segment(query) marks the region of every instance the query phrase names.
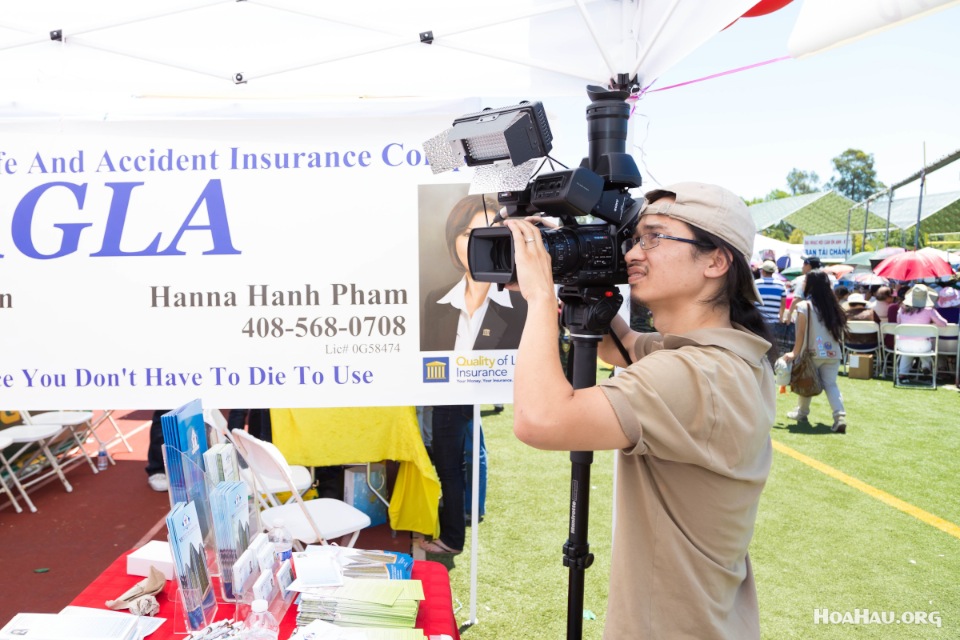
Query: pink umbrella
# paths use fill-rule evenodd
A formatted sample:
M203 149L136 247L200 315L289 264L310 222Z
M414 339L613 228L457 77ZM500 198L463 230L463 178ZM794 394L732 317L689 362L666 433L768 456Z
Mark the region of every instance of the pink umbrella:
M888 279L880 276L872 272L854 272L848 274L841 279L851 281L859 285L867 286L878 285L888 285L889 283Z
M830 265L824 268L823 270L834 275L839 278L850 272L854 270L854 265L840 264Z
M899 281L908 281L949 276L953 275L953 270L949 263L938 257L923 253L912 251L905 251L886 258L874 268L874 273L882 277Z
M888 246L875 251L872 257L874 259L883 259L899 253L903 253L906 251L903 247Z

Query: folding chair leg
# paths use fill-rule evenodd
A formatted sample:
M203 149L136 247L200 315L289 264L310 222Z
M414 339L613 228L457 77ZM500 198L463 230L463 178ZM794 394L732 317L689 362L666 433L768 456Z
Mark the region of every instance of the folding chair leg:
M72 486L67 479L55 457L49 448L48 444L44 442L41 447L44 453L47 457L49 463L53 468L57 476L59 477L67 492L72 492Z
M77 444L79 453L87 462L94 474L99 472L97 467L90 456L87 453L84 447L84 440L80 438L80 437L73 425L67 425L67 427L70 431L74 440Z
M105 410L101 416L92 424L92 428L95 434L97 428L104 422L107 421L112 425L117 436L108 442L113 442L113 440L118 439L120 440L129 452L133 452L133 448L130 444L119 426L112 416L114 410L110 409L111 410Z
M352 533L349 543L347 545L348 548L353 548L355 545L359 535L360 531L359 530Z
M12 505L17 513L22 513L22 509L16 499L12 491L9 486L4 479L0 475L0 491L5 492L8 496Z
M23 499L32 513L36 513L37 509L29 497L29 496L19 479L10 466L6 457L0 454L0 461Z
M85 433L92 437L96 443L97 451L104 450L109 464L114 466L116 462L110 454L109 449L110 443L103 440L97 434L96 429L93 423L88 420L84 425L86 424ZM92 457L87 454L85 450L81 447L83 456L88 459L88 463L93 464ZM83 440L75 432L75 438L79 441ZM73 431L72 426L70 431Z

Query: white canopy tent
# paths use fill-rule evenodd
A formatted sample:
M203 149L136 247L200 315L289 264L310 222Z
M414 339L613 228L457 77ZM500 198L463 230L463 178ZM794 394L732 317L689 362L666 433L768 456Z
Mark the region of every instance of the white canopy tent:
M796 245L757 234L754 239L753 252L751 259L757 263L762 262L764 251L773 251L775 256L775 260L787 255L790 259L787 265L796 265L802 262L803 250L803 245Z
M18 131L27 120L54 133L65 123L129 120L198 121L220 119L336 118L341 116L396 117L411 113L437 115L438 129L465 111L463 99L576 97L585 105L584 88L587 84L603 85L620 76L646 88L665 70L757 4L757 0L725 0L706 3L689 0L497 0L452 3L433 0L323 4L302 0L201 0L157 7L115 0L37 0L33 2L0 1L0 132ZM863 1L842 15L843 31L795 49L805 55L877 27ZM821 34L823 24L837 22L823 12L838 11L833 0L806 0L798 31ZM956 2L915 0L891 21L909 18ZM471 621L476 621L476 556L472 557ZM474 432L474 497L476 501L479 442Z
M452 5L434 0L412 3L372 2L320 6L306 0L199 0L145 13L142 5L105 0L77 4L66 0L46 0L29 4L6 2L0 22L0 74L6 94L2 113L7 116L150 117L164 115L220 117L290 113L291 105L352 99L581 95L587 83L602 85L621 72L648 82L750 8L754 0L732 0L708 4L659 0L640 3L602 0L504 1Z
M157 7L111 0L41 0L29 3L0 1L0 117L51 117L130 118L175 115L182 117L244 117L251 114L282 117L298 109L316 115L316 103L358 99L408 102L416 98L581 95L586 83L604 85L621 73L646 88L659 75L754 6L754 14L779 8L790 0L728 0L706 3L683 0L500 0L454 4L433 0L399 3L375 0L357 4L317 4L308 0L195 0ZM809 55L867 33L956 4L956 0L909 0L892 9L867 0L838 3L827 0L806 0L789 44L791 56Z

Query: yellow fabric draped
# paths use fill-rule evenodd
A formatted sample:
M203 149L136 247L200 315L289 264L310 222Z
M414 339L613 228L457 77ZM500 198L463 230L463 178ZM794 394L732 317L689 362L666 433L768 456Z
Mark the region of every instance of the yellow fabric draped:
M440 493L440 482L423 444L414 407L365 407L361 408L298 409L271 409L272 440L290 463L307 466L328 466L394 460L400 464L388 512L393 530L413 531L436 537L439 533L438 508Z

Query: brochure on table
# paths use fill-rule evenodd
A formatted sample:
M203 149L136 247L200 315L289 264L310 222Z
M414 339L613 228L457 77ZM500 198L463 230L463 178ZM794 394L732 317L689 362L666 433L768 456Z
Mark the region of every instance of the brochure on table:
M215 536L217 565L223 600L234 601L238 599L239 591L234 589L234 566L238 557L248 548L252 536L257 531L252 531L249 507L251 491L244 481L223 481L212 486L208 492Z
M184 609L175 615L175 624L184 619L189 631L201 629L212 621L216 610L218 594L221 602L235 602L237 619L242 619L254 599L263 599L269 602L271 612L280 620L296 595L289 587L295 577L291 561L280 562L262 527L259 515L257 487L252 487L241 479L242 460L231 443L220 443L208 447L201 400L195 399L161 416L164 462L168 477L171 511L167 518L169 537L179 591L176 603ZM213 576L219 576L219 595L213 586Z
M39 640L137 640L141 637L138 628L136 616L103 610L87 610L79 614L65 611L58 614L44 613L18 613L5 625L0 630L0 640L18 640L35 638Z
M196 506L194 502L176 502L166 519L179 597L174 601L183 607L182 613L188 630L195 631L203 628L213 622L217 609L212 577L209 567ZM176 614L174 622L178 622L180 616Z
M168 471L169 493L172 510L178 504L189 502L193 503L197 513L197 521L208 567L216 567L216 544L206 476L202 467L198 466L189 453L182 452L171 445L163 445L164 463Z
M161 416L161 423L164 445L164 461L168 477L171 508L177 503L193 501L197 509L202 531L203 540L211 546L213 532L211 519L209 515L209 501L206 493L207 489L204 471L204 455L208 449L205 423L203 419L201 401L196 399Z

